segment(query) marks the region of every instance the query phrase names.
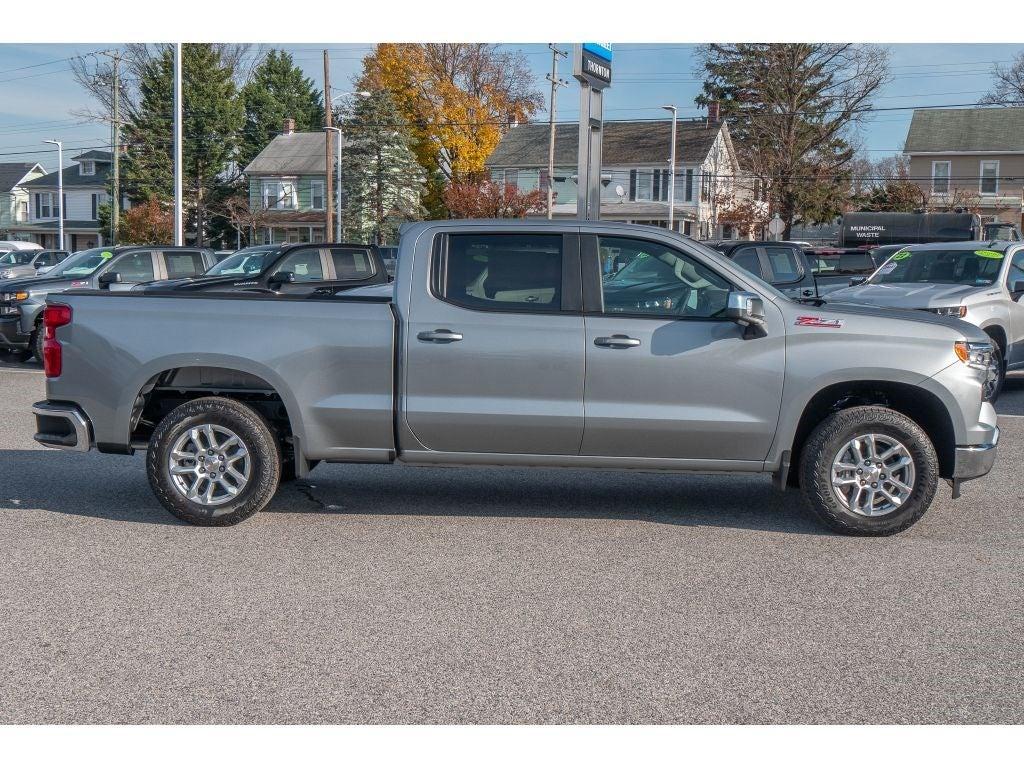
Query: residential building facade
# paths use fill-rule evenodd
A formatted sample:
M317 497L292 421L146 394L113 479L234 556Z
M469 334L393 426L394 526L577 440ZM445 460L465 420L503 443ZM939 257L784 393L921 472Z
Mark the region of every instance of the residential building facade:
M667 227L671 144L671 120L648 121L605 121L603 131L601 219ZM734 228L717 222L718 208L724 195L740 197L749 194L749 184L745 184L726 123L697 119L677 121L673 229L696 238L734 237ZM551 182L556 197L552 216L574 218L577 214L577 171L578 125L574 123L556 124L555 147L555 170L552 181L548 179L549 127L545 124L515 125L507 132L485 163L492 180L512 184L522 191L546 190Z
M905 152L910 158L909 175L921 188L930 208L963 207L978 210L984 222L1000 221L1021 226L1024 212L1024 108L915 109L905 146Z
M101 232L99 218L100 207L108 201L108 180L111 168L111 152L92 150L71 158L75 164L63 169L63 200L59 192L58 172L54 172L34 178L23 185L28 194L28 222L14 226L13 231L24 239L30 239L46 248L59 248L59 219L63 216L64 250L75 251L106 244L105 232Z
M325 221L327 201L326 196L326 134L322 132L295 132L294 120L285 120L283 132L271 141L244 170L249 185L249 206L253 223L249 238L251 244L263 244L287 242L325 242Z
M14 228L20 225L26 225L29 220L29 193L24 184L45 175L45 171L42 166L36 163L10 162L12 163L0 163L0 240L9 239L14 236Z

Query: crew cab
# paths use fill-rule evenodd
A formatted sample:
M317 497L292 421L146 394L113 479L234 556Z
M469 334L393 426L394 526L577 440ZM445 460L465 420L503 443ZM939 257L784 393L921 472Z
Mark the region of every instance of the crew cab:
M42 310L49 295L71 289L91 288L111 292L128 291L139 283L156 279L181 278L201 274L216 262L208 249L165 246L122 246L117 248L101 247L77 252L43 274L0 281L0 350L20 352L25 360L34 356L41 362L43 358Z
M446 466L488 465L771 474L780 488L798 484L809 507L824 523L846 533L887 535L907 528L925 513L943 477L958 491L960 483L986 474L994 463L999 435L995 411L983 394L991 369L992 344L979 329L958 319L924 313L838 305L822 309L794 302L715 251L667 230L601 221L424 221L402 230L396 282L303 296L249 293L121 292L78 290L50 298L45 315L46 400L34 405L38 443L70 450L126 454L144 449L149 480L157 498L174 516L199 525L230 525L250 517L270 502L283 478L306 476L319 461ZM603 255L620 256L629 267L603 278Z
M218 262L203 275L182 279L157 281L136 286L135 291L151 293L165 291L218 293L238 291L296 295L306 295L316 292L329 294L342 288L387 283L390 279L376 245L323 243L319 244L285 244L252 246L238 251Z

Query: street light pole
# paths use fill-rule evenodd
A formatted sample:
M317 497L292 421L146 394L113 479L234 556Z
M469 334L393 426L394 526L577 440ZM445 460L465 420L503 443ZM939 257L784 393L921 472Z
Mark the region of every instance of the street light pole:
M44 143L56 145L58 153L58 208L59 212L58 219L58 250L64 250L64 220L65 216L63 184L63 168L62 141L52 139L50 140L44 140Z
M673 105L664 105L662 108L672 113L671 134L671 143L669 164L670 168L668 198L669 211L668 220L668 227L670 231L674 231L674 197L676 169L676 146L677 124L677 108Z
M183 215L182 168L182 52L180 43L174 43L174 81L173 90L174 112L174 129L173 133L174 153L174 246L183 246ZM199 242L202 243L202 233L198 232L197 237Z

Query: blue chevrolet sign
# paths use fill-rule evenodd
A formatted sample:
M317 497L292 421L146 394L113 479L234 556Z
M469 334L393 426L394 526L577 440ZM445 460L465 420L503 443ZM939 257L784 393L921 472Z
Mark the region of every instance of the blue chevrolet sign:
M612 52L610 44L600 43L582 43L583 50L593 55L604 59L609 62L612 61Z

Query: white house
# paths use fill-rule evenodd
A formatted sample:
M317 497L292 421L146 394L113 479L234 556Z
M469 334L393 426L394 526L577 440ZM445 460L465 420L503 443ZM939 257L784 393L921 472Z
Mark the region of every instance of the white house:
M53 172L22 184L29 196L29 215L27 224L18 224L11 228L15 234L25 236L47 248L56 248L58 244L58 217L63 216L65 237L64 248L70 252L105 244L108 233L101 232L99 226L99 207L108 200L107 184L111 163L111 153L103 151L92 150L71 158L75 164L63 169L64 197L61 201L58 191L58 172Z
M671 120L639 121L605 121L603 130L601 219L667 227ZM717 219L717 199L726 193L739 197L750 194L749 184L743 183L738 160L725 122L702 119L677 121L674 229L695 238L734 237L733 227L720 225ZM524 124L511 127L485 163L493 180L513 184L523 191L547 190L549 133L548 124ZM553 215L560 218L576 217L578 128L576 123L556 124Z
M45 175L45 170L38 163L10 162L0 164L0 239L9 239L15 226L28 223L29 218L29 193L24 185L28 182Z

